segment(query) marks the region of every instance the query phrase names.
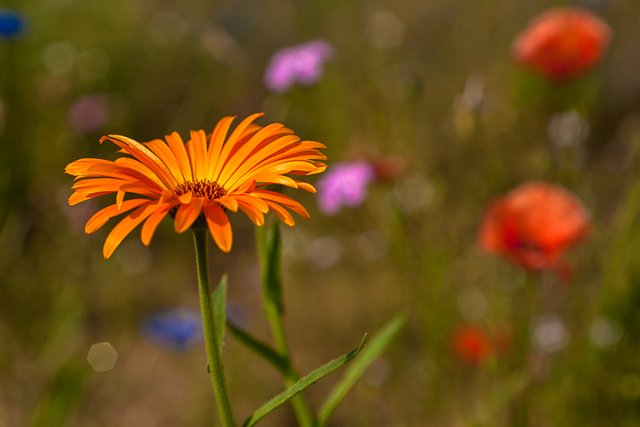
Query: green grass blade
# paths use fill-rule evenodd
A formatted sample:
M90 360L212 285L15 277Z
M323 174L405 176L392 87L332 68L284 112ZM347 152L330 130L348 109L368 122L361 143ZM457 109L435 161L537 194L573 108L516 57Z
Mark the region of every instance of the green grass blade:
M359 346L348 353L335 359L316 369L298 381L281 393L274 397L259 408L244 422L243 427L249 427L254 425L263 418L275 409L285 403L290 399L317 381L343 365L355 357L361 351L365 344L366 340L366 333Z
M406 322L406 318L404 314L399 314L390 321L377 333L371 338L370 343L357 360L351 364L340 381L334 388L323 404L318 414L318 425L323 426L336 408L361 377L369 366L378 358L387 347L395 336Z
M227 319L227 326L232 335L240 342L270 363L283 374L287 374L287 361L280 356L272 347L254 337L248 332L236 325Z
M215 290L212 295L212 307L215 326L215 334L220 347L220 353L222 353L225 332L226 318L226 309L227 287L227 276L225 273L221 278L216 289Z

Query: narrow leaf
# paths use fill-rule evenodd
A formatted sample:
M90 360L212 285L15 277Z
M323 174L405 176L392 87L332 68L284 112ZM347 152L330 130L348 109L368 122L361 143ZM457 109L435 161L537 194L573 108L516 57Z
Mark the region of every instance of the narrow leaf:
M261 273L261 280L265 297L269 301L276 307L279 313L283 313L282 292L281 267L281 238L279 225L279 221L273 221L271 225L256 228L257 241L258 247L258 254L260 259Z
M318 368L299 380L287 389L274 397L259 408L244 422L243 427L249 427L254 425L272 411L317 381L343 365L352 359L361 351L365 344L366 340L366 333L359 346L350 352L333 360Z
M236 339L270 363L282 373L286 375L288 365L287 361L283 358L269 345L254 337L248 332L227 319L227 326L230 332Z
M329 417L364 373L371 363L377 359L387 347L395 336L406 322L406 318L404 314L400 314L395 317L373 336L370 343L357 360L351 364L340 381L336 385L322 406L318 414L318 425L323 426L327 421Z
M218 341L218 344L221 354L224 340L226 320L226 308L227 286L227 276L225 273L221 278L216 289L215 290L212 295L212 306L215 330L214 331L216 340Z

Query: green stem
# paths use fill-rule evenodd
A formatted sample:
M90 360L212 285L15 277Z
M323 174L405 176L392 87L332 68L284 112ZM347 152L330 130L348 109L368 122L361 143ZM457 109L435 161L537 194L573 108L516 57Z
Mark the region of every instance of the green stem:
M224 372L221 357L221 344L217 339L215 320L212 310L210 290L209 286L207 256L207 242L208 232L207 228L195 226L193 231L196 259L197 276L199 291L200 303L203 325L208 368L212 383L215 398L218 408L218 413L222 426L227 427L235 427L235 423L230 405L224 377Z
M287 388L291 386L300 379L292 364L289 351L289 347L287 342L282 319L282 313L274 302L267 298L264 299L264 309L275 343L275 347L285 363L286 368L284 372L284 383ZM300 394L295 396L291 399L291 403L298 421L301 427L311 427L315 426L314 418L310 408L305 398Z
M263 308L275 342L275 348L278 353L285 368L283 372L284 386L289 387L297 382L300 378L293 366L284 329L283 316L281 268L281 257L280 236L277 222L271 226L266 226L256 229L256 237L261 267L261 279L263 291ZM302 427L313 427L317 425L308 403L302 394L293 397L290 401L299 424Z

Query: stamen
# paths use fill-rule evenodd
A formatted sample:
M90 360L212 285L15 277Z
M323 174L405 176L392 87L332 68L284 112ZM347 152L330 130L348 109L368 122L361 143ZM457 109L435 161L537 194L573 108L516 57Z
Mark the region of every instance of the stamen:
M188 192L192 192L194 197L203 197L212 200L218 199L226 194L226 190L215 182L207 179L194 182L187 181L179 185L174 189L174 193L179 196Z

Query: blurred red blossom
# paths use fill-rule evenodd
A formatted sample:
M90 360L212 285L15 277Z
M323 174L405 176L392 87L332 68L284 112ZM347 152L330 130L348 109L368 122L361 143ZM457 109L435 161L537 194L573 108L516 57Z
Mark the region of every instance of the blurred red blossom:
M493 346L492 339L486 331L478 326L470 324L460 326L453 331L451 343L454 354L462 361L471 365L480 365L491 357L494 351Z
M602 20L588 10L576 7L561 7L551 9L532 20L525 30L514 41L512 50L515 58L522 65L536 71L553 80L559 81L569 79L584 73L596 65L601 58L611 38L611 32L609 26Z
M546 269L555 269L561 276L567 274L568 269L561 258L565 251L586 236L589 226L589 215L580 200L566 190L558 186L541 182L528 182L516 188L490 205L486 213L480 230L479 239L480 246L487 251L499 254L528 270L535 271Z

